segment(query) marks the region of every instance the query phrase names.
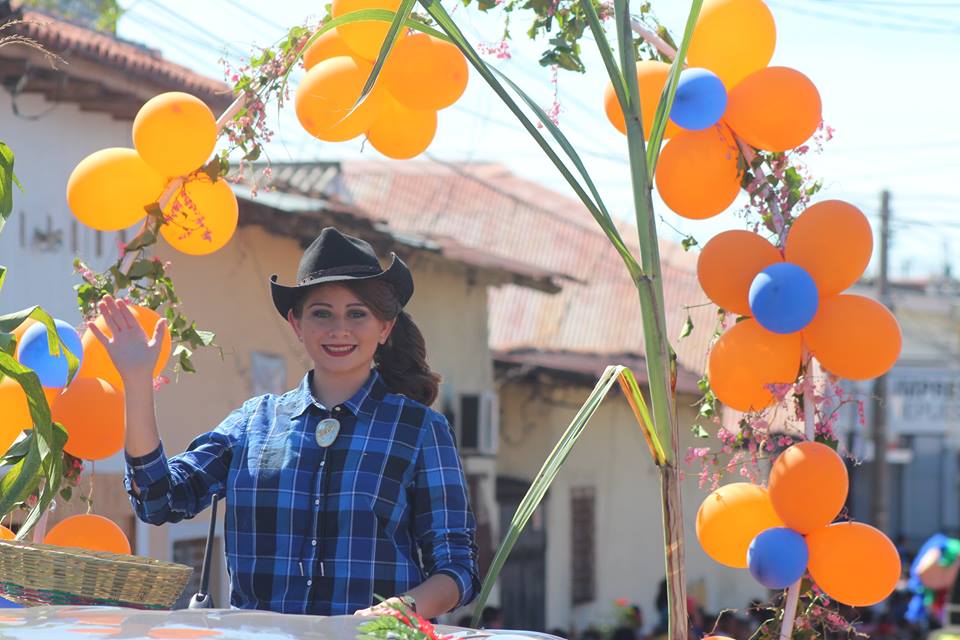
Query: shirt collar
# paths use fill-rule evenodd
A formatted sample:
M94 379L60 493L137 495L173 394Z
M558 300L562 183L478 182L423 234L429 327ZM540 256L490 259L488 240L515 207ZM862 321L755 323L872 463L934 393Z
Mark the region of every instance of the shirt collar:
M378 390L384 385L379 372L374 368L364 383L353 396L340 405L356 416L367 403L383 396ZM312 405L323 408L322 404L313 397L312 390L312 382L314 371L310 370L305 375L297 389L293 390L289 399L292 410L292 417L299 417Z

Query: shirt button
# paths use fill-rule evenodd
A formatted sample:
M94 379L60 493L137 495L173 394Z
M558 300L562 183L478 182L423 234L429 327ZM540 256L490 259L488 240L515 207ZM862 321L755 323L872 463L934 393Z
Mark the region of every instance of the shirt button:
M316 500L315 501L315 505L318 506L320 505L320 500L318 499Z
M312 540L312 546L316 546L317 544L317 540L313 539L315 540Z
M312 580L310 579L308 579L306 583L307 585L308 586L312 586Z

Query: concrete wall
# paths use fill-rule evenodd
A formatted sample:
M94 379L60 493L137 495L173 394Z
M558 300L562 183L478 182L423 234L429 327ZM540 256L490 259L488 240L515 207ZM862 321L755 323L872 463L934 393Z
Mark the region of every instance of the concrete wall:
M552 486L547 503L547 628L581 629L592 624L614 623L614 600L622 598L642 605L648 626L656 624L655 596L664 573L659 478L646 444L626 401L616 390L601 405ZM528 382L510 382L501 389L501 439L498 474L531 480L591 390L584 386L536 386ZM745 570L728 569L707 558L697 543L694 526L696 510L707 492L697 487L696 468L688 468L683 488L688 591L713 612L725 607L745 608L750 598L764 594ZM596 601L575 607L571 603L571 489L594 486L596 497ZM693 421L692 398L687 397L680 400L681 458L694 441L689 428Z
M0 313L6 313L39 303L51 314L73 324L80 322L73 286L80 281L73 273L72 260L78 253L96 270L103 269L116 259L118 233L101 233L101 253L97 255L97 232L78 223L67 206L65 193L68 177L78 162L91 153L105 147L132 147L131 122L114 120L108 115L82 112L75 105L51 103L36 95L19 96L17 100L18 111L27 116L38 115L38 119L27 119L13 115L10 94L4 90L0 94L0 137L15 153L15 171L25 190L14 190L12 215L0 234L0 263L9 269L0 298ZM34 232L46 233L48 229L61 232L62 244L58 247L45 245ZM74 228L77 250L73 251Z

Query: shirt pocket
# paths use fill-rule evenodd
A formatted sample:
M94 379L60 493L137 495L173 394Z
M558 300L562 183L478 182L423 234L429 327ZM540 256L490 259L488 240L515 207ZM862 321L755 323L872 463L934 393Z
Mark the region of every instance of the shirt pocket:
M403 482L406 469L405 461L391 460L388 454L367 452L362 455L357 471L357 493L364 496L364 501L374 513L379 527L392 538L395 534L400 522L400 516L407 506L407 496Z

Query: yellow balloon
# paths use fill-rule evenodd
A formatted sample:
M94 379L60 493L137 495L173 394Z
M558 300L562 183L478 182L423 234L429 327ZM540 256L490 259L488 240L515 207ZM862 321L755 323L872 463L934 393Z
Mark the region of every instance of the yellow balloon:
M382 101L382 92L374 89L355 110L354 106L372 69L371 63L345 56L338 56L318 62L306 75L296 91L295 106L297 118L306 131L318 139L330 142L339 142L349 140L368 130L378 115Z
M165 179L148 166L135 150L126 148L107 148L90 154L75 167L68 180L67 187L67 201L70 208L79 221L88 226L101 231L114 231L130 227L146 215L144 207L158 200L163 190Z
M705 0L691 38L687 58L690 66L707 68L719 76L729 91L746 76L768 65L774 52L776 41L776 27L772 13L762 0Z
M341 56L353 56L352 52L346 45L335 27L317 37L315 41L308 47L303 56L303 63L306 70L308 71L319 62L332 57Z
M364 20L336 27L336 30L349 49L357 56L371 62L376 60L391 23L380 20ZM349 13L365 9L385 9L396 13L400 5L400 0L333 0L331 11L332 17L337 18Z
M163 211L167 222L161 226L160 231L164 239L177 250L190 255L204 255L212 253L223 247L230 240L236 229L238 221L238 202L232 190L225 180L220 179L212 183L207 175L200 174L183 186Z
M167 92L150 99L140 109L133 123L133 143L141 157L155 170L162 175L169 176L185 175L200 168L210 156L214 149L217 135L216 118L208 106L193 95L181 92Z
M395 159L409 159L425 151L434 138L437 126L437 113L433 111L422 111L409 109L398 102L391 95L383 95L383 102L379 116L367 133L367 138L373 147L385 156Z

